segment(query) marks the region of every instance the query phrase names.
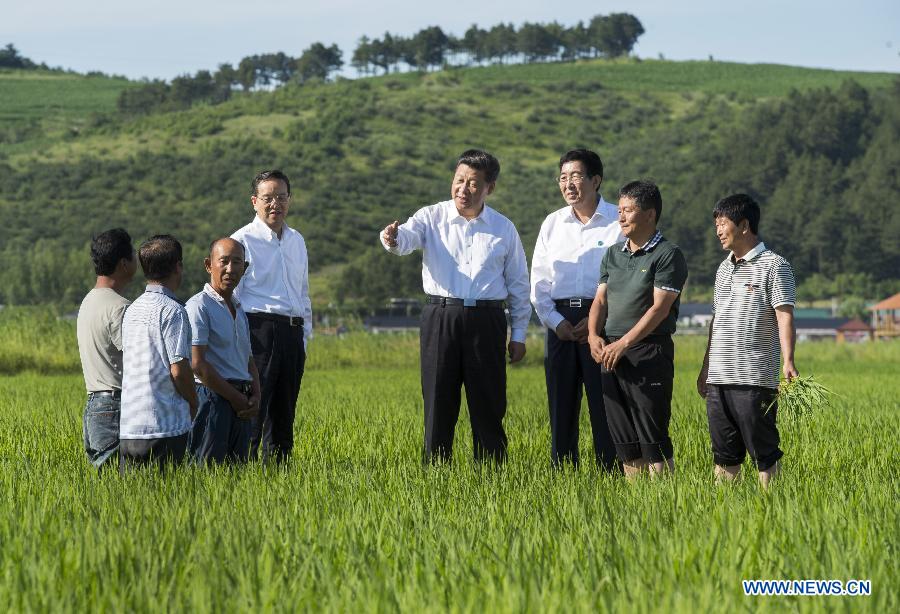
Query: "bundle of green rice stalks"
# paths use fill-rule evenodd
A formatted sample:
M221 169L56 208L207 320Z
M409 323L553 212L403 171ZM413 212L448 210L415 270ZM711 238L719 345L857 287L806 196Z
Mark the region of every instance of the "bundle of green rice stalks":
M796 419L805 417L816 411L830 406L836 394L815 380L813 375L803 377L796 377L789 381L782 381L775 399L770 405L769 410L777 403L780 415Z

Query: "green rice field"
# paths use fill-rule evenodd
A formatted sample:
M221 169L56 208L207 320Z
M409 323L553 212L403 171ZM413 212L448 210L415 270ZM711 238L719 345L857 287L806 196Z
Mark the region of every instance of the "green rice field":
M675 479L630 483L603 475L587 463L578 469L550 470L549 435L539 336L530 338L527 364L509 369L507 429L510 439L509 462L500 469L471 463L471 433L463 411L453 466L423 468L420 462L422 421L416 338L355 335L313 339L299 407L293 458L285 467L183 468L169 474L97 475L88 464L81 448L81 413L84 397L71 323L0 316L0 586L2 611L475 611L678 611L898 611L898 430L900 343L858 345L800 344L797 366L840 395L835 404L800 420L780 419L785 456L783 476L769 492L761 492L752 473L737 483L715 487L703 404L693 388L703 349L701 337L679 337L672 432L678 469ZM870 596L744 596L741 579L870 579ZM10 363L28 349L61 355L55 366L40 373L42 361ZM588 417L582 412L582 454L589 457Z

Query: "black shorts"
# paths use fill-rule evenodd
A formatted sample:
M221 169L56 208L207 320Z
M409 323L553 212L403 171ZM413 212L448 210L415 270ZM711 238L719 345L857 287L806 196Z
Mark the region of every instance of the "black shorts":
M718 466L740 466L748 452L760 472L772 467L784 455L779 447L780 439L776 424L777 405L773 404L777 393L776 389L754 386L728 386L707 384L707 413L714 460Z
M627 349L613 371L602 369L601 373L604 402L611 436L620 460L627 462L642 458L651 462L661 462L673 457L673 449L669 429L674 372L674 346L670 336L646 338Z

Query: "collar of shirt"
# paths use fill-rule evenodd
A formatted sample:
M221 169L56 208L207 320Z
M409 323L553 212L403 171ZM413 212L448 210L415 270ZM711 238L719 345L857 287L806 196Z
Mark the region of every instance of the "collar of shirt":
M160 284L147 284L145 291L148 292L164 294L166 296L178 302L177 296L168 288Z
M458 223L479 222L489 223L492 211L488 205L484 202L482 210L479 215L471 220L469 220L460 214L455 205L455 201L451 199L452 200L447 201L447 218L450 223Z
M761 240L757 245L748 252L740 259L736 259L733 252L730 255L730 260L733 265L740 262L747 262L751 260L767 249L765 245Z
M661 233L658 229L653 236L636 251L644 252L648 252L655 248L663 238ZM622 249L623 252L632 252L629 248L629 240L626 239Z
M206 283L203 289L204 293L215 299L219 303L227 307L224 298L208 283ZM240 309L240 302L233 292L232 294L231 301L235 309Z
M603 199L602 196L598 195L598 202L594 213L590 219L583 225L587 227L599 225L608 220L615 219L619 216L617 208ZM575 213L574 208L569 206L569 214L565 219L566 222L572 222L582 224Z
M270 228L260 219L258 215L254 215L252 225L254 234L261 238L272 241L280 241L277 233ZM286 223L283 223L282 232L282 239L285 238L290 230Z

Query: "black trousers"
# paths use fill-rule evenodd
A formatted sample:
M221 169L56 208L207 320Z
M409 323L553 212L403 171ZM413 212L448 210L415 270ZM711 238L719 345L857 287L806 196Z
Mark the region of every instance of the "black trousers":
M555 465L567 460L577 465L579 461L579 418L583 387L587 397L595 458L598 466L608 470L615 470L619 467L607 420L603 397L601 366L593 360L587 343L560 340L554 331L548 329L546 341L545 371L551 430L551 459ZM557 309L573 326L588 316L590 305L586 300L583 307L557 307Z
M303 340L303 326L292 326L286 322L274 321L248 312L252 354L260 376L261 392L260 409L256 418L252 422L250 457L255 458L261 446L264 461L271 456L278 461L287 460L293 448L293 428L296 408L306 357Z
M507 440L502 424L506 409L506 372L505 355L507 332L507 319L501 307L475 307L430 305L424 306L420 336L422 389L424 404L424 444L423 457L426 462L451 460L455 428L460 411L461 387L465 385L476 460L492 459L500 463L506 458Z
M626 350L612 372L602 369L604 400L611 434L619 458L626 463L641 458L650 462L662 462L673 457L673 448L669 433L674 373L674 346L671 337L667 336L647 337Z
M759 471L767 471L784 456L779 446L780 438L776 423L777 414L776 389L754 386L729 386L708 384L706 397L708 422L715 464L722 466L733 466L742 464L747 452Z
M119 446L120 466L120 473L124 475L127 472L141 466L156 464L162 469L180 464L185 459L189 437L189 432L182 435L152 439L122 439Z

